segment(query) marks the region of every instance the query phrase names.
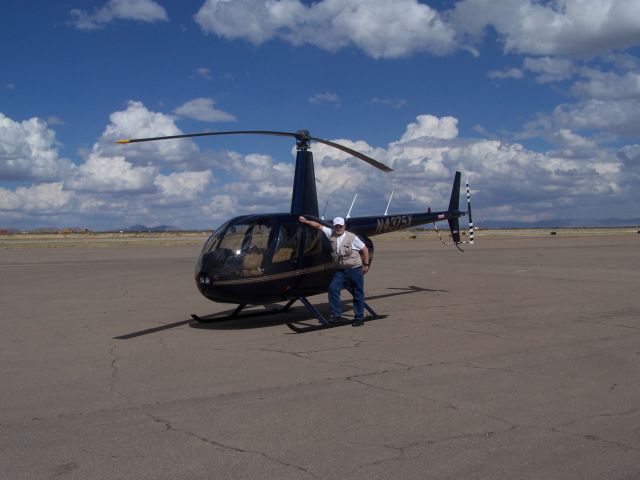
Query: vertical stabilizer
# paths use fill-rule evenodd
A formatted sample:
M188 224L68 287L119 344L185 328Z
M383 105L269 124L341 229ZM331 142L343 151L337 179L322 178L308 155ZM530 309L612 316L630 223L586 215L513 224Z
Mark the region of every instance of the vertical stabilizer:
M459 200L460 192L461 172L456 172L453 185L448 209L448 213L453 214L459 214ZM460 238L459 223L458 216L448 218L451 235L454 243L459 244L461 240Z
M452 189L449 205L448 209L450 212L459 210L459 198L461 178L461 172L456 172Z

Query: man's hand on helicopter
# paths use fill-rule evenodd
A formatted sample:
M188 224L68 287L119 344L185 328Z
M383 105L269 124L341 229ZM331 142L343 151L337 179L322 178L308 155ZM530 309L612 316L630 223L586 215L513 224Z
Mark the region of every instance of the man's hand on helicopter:
M315 221L306 219L304 216L299 216L299 221L304 224L311 226L312 228L321 229L322 229L322 225L319 223Z

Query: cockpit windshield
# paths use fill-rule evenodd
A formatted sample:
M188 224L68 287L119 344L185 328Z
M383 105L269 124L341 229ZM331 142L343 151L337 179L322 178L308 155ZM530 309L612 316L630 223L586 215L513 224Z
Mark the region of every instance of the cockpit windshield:
M226 222L216 229L215 228L214 232L208 239L205 243L202 249L202 254L207 253L211 251L216 248L219 242L222 235L221 235L226 229L229 222Z
M242 250L242 246L245 241L245 236L251 225L245 224L238 224L231 226L225 231L217 248L220 249L226 249L231 250L232 253L236 254L240 254ZM250 234L247 238L251 239Z
M202 267L206 270L213 273L216 278L226 278L262 275L264 262L272 227L270 220L249 222L229 223L208 241L202 255Z

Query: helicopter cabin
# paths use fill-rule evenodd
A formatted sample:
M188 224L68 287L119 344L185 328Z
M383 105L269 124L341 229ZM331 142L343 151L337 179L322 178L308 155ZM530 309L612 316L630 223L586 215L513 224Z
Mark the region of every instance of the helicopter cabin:
M251 287L256 296L277 294L278 299L289 291L326 282L328 277L332 276L333 265L330 242L321 231L309 228L299 223L297 215L285 214L269 214L267 215L249 215L237 217L220 226L205 243L199 258L196 270L196 280L201 293L208 298L220 301L231 301L230 297L242 287ZM270 290L268 294L261 290Z

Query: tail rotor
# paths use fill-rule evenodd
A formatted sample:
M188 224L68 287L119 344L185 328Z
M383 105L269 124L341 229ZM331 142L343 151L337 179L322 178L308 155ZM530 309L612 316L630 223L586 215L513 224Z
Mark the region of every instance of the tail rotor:
M474 244L474 229L472 217L471 203L469 183L467 181L466 183L467 205L468 226L469 230L469 244Z

